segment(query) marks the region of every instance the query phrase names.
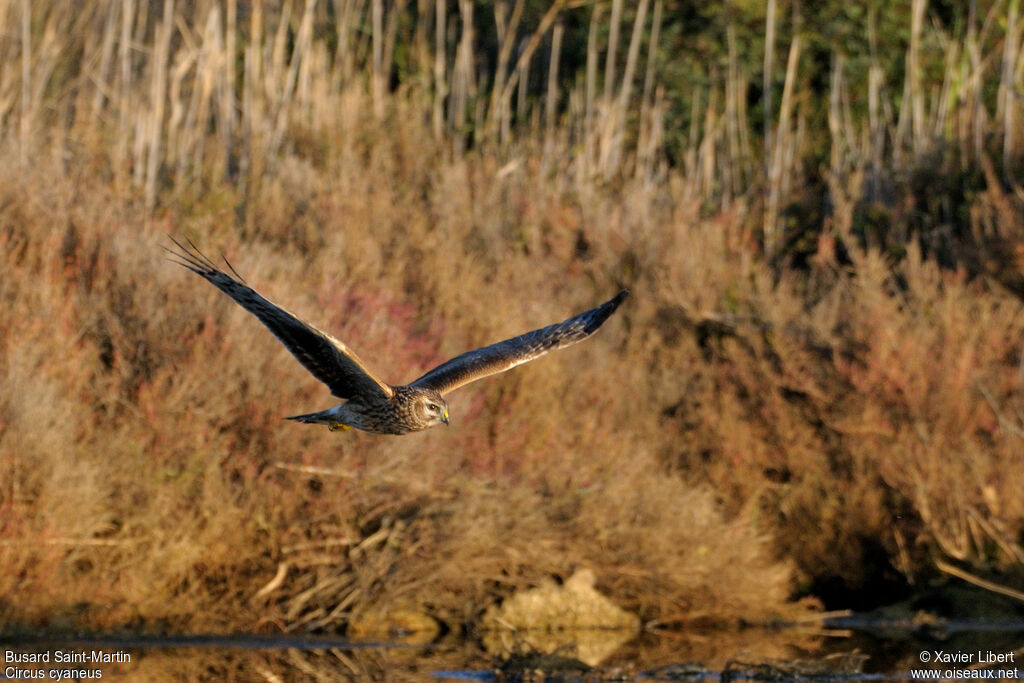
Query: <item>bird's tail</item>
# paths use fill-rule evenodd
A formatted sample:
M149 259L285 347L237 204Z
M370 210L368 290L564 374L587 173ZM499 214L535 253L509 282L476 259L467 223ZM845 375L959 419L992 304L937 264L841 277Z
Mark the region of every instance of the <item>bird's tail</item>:
M336 414L333 409L326 410L313 413L286 417L285 419L312 424L326 424L332 431L339 428L347 430L350 427L339 422Z

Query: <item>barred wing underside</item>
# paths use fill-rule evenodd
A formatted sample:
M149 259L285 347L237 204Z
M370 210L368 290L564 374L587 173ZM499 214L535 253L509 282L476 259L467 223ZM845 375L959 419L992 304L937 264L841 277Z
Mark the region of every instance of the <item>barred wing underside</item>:
M464 353L434 368L410 384L412 386L432 389L444 394L476 380L506 371L516 366L536 359L554 350L561 349L581 341L593 334L616 310L628 294L628 290L622 290L615 297L598 307L558 323L500 342Z
M311 374L329 387L333 395L345 399L376 394L388 397L393 395L393 389L375 376L345 344L321 331L268 300L251 288L222 270L206 257L189 240L189 248L171 238L180 251L166 250L178 259L179 264L204 278L245 309L257 317ZM234 271L229 262L227 267Z

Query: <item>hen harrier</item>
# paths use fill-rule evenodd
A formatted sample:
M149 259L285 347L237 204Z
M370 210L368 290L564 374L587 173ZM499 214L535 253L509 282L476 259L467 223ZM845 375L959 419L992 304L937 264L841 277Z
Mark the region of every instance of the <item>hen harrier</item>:
M464 353L436 367L409 384L402 386L389 385L374 375L346 345L280 308L243 283L231 264L224 260L234 277L223 271L201 253L190 240L188 248L171 238L180 251L166 250L177 258L175 262L204 278L260 320L313 376L328 386L333 395L347 401L328 410L286 418L306 423L325 424L332 430L355 428L378 434L403 434L449 423L448 405L442 395L478 379L502 372L583 340L593 334L615 311L629 293L625 289L602 305L558 323L494 344Z

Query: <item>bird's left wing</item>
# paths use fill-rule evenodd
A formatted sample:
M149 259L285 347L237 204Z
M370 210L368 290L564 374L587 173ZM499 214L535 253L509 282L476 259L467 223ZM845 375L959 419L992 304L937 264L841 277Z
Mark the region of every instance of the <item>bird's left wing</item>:
M393 395L392 387L377 378L345 344L305 322L268 300L236 278L223 271L201 253L190 240L188 249L172 237L179 251L166 250L178 259L177 263L206 279L241 306L257 317L311 374L329 387L333 395L345 399L357 396L380 394L389 397ZM228 267L237 276L229 262Z
M567 347L589 337L613 314L628 294L628 290L622 290L615 297L598 307L570 318L561 323L551 325L501 342L464 353L434 368L413 382L411 386L433 389L443 394L479 379L502 372L540 357L551 351Z

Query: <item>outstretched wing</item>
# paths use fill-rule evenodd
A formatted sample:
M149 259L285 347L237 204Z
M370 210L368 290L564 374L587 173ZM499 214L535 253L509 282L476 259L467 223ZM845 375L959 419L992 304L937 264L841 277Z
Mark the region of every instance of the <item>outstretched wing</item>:
M389 397L393 394L392 388L372 374L346 345L305 322L271 302L243 283L231 264L224 261L236 278L221 270L211 261L188 239L188 248L171 237L179 251L164 248L177 259L176 263L201 276L259 319L312 375L329 387L333 395L345 399L367 395L382 394Z
M411 386L433 389L441 393L446 393L476 380L511 369L516 366L533 360L551 351L563 348L584 340L595 332L615 311L628 294L628 290L622 290L615 297L596 308L570 318L561 323L551 325L501 342L464 353L434 368L413 382Z

